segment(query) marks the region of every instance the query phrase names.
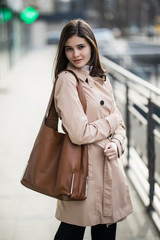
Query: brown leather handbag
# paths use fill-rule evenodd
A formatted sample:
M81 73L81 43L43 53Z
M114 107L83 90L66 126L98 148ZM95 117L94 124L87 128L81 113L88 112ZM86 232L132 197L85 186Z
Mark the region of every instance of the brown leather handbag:
M88 150L87 145L76 145L72 143L67 133L65 134L58 132L58 116L55 109L54 96L56 81L54 85L45 116L34 144L24 175L21 181L22 184L27 187L38 192L42 193L61 200L82 200L86 199L87 195L88 167ZM83 91L82 87L81 82L73 71L67 70L72 73L75 77L77 81L77 88L78 94L85 113L86 111L86 100Z

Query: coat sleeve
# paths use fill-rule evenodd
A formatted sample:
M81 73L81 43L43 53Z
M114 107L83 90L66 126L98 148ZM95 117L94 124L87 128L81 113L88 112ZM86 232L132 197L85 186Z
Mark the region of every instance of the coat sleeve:
M102 140L98 142L96 142L96 145L100 146L102 148L106 147L105 146L108 142L112 142L116 143L117 147L118 154L119 158L123 153L125 149L126 141L126 130L122 116L118 109L117 110L116 104L114 98L113 91L112 87L108 78L107 78L105 83L107 88L108 88L112 95L113 105L113 111L118 115L119 121L119 125L118 123L117 127L114 132L112 132L110 136L105 139Z
M111 138L111 142L112 142L116 143L118 151L118 156L120 157L123 153L125 149L126 143L126 129L121 115L119 111L118 110L117 108L117 112L119 112L119 115L121 119L121 121L119 125L115 131L112 137Z
M126 142L126 130L124 122L121 114L117 108L116 105L114 98L113 90L109 80L108 78L107 81L108 85L113 97L114 108L116 112L119 116L120 121L118 126L117 127L110 140L111 142L115 142L117 146L119 158L123 153L125 148Z
M115 130L119 124L119 119L116 114L112 114L102 119L97 120L93 122L89 123L86 115L83 110L83 108L79 98L76 86L77 83L75 77L70 73L66 72L62 72L59 76L56 83L55 92L55 97L54 95L55 103L56 111L57 111L62 121L64 127L68 133L70 138L72 142L79 145L83 144L87 144L96 142L106 138L115 131Z

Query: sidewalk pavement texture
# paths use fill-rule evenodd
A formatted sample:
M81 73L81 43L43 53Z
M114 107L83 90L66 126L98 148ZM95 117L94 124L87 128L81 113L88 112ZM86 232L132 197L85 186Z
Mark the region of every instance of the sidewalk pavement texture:
M0 88L0 110L1 114L0 123L0 192L0 240L52 240L55 233L59 225L59 221L56 220L54 216L56 207L56 199L32 191L22 186L20 182L22 176L34 142L41 124L48 102L52 87L52 83L51 76L53 61L56 49L52 46L36 50L31 51L20 60L12 69L9 74L8 82L5 87ZM125 220L118 224L117 236L116 240L159 240L158 234L152 222L146 212L131 184L129 183L134 212ZM86 227L84 240L90 240L90 227Z

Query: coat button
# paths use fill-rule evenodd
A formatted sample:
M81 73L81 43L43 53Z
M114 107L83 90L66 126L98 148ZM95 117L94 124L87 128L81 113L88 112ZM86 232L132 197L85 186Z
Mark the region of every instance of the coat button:
M101 105L104 105L104 101L102 99L100 102Z
M88 83L88 78L86 78L85 82Z
M108 138L110 141L112 138L112 133L111 133Z

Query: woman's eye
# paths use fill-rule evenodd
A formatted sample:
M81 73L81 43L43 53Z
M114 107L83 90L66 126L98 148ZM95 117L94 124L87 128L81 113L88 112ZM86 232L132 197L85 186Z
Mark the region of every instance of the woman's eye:
M84 45L80 45L79 48L80 49L84 48Z
M67 47L66 46L65 51L71 51L72 49L73 48Z

